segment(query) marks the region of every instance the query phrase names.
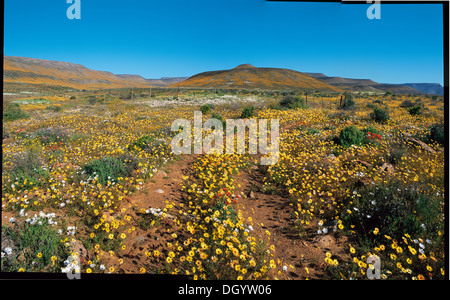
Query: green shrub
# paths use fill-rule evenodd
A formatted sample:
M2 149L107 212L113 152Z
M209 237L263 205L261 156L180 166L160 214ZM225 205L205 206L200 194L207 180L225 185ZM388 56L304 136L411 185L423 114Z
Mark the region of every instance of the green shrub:
M410 108L414 106L414 103L409 100L404 100L400 105L400 107L405 108Z
M130 150L145 150L149 148L153 143L155 139L154 138L153 136L145 135L144 135L129 145L128 148Z
M60 106L53 105L51 106L46 107L47 110L50 110L54 112L60 112L64 109Z
M290 95L286 95L280 102L280 104L282 108L290 109L301 108L306 108L306 106L304 98L299 97Z
M200 112L201 110L202 114L206 114L210 112L212 108L211 105L207 104L202 105L200 108Z
M344 97L342 102L340 104L340 108L345 110L349 110L354 108L355 107L355 103L353 99L353 97L350 93L346 92L345 94L344 92Z
M408 108L408 111L410 115L414 116L418 115L422 113L422 106L420 105L415 105L415 106Z
M6 228L2 226L2 251L3 249L3 241L6 240L11 244L13 250L11 254L2 257L1 272L18 272L21 267L26 272L60 272L62 267L64 266L63 262L69 257L70 253L61 241L61 236L56 229L49 224L47 218L39 216L29 222L18 223L14 226ZM53 262L52 257L56 258Z
M388 108L375 107L372 113L370 113L370 116L372 120L378 123L382 123L383 124L387 122L390 118Z
M346 148L351 146L354 145L358 146L363 144L365 138L364 133L355 126L351 125L341 130L340 134L338 138L339 143L341 146Z
M430 127L430 131L428 137L429 142L433 142L433 141L437 142L442 145L445 145L445 131L444 124L440 123L436 124L435 124Z
M98 180L101 184L105 184L109 181L115 180L116 182L119 177L126 177L130 176L135 169L137 169L138 164L136 160L132 160L129 156L111 157L107 156L107 157L97 159L90 162L83 167L86 174L93 176L98 176Z
M394 239L400 239L406 233L416 237L422 237L427 236L428 238L437 237L438 231L443 229L443 212L441 209L440 198L433 193L429 193L414 186L407 186L406 188L402 182L394 180L376 185L369 184L358 189L356 195L350 199L351 203L349 209L351 213L344 213L342 220L348 229L352 225L357 237L361 240L366 240L370 236L374 238L381 236L387 235ZM379 228L379 234L376 236L372 233L375 228Z
M249 118L254 116L255 107L253 106L245 106L241 114L241 118Z
M15 103L10 103L5 106L3 113L3 120L6 121L12 121L20 119L29 118L29 114L25 112L21 109L19 104Z

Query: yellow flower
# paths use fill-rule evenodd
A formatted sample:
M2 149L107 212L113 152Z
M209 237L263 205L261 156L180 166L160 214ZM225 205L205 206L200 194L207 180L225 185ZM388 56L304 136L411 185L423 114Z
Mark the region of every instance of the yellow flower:
M37 255L38 258L41 258L42 257L42 253L40 251Z

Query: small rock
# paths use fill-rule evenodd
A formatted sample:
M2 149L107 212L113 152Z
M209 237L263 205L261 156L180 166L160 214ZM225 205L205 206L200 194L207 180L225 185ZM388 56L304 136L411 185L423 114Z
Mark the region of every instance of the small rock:
M157 193L162 194L165 192L161 189L158 189L154 192Z
M368 168L372 167L372 164L369 163L361 160L356 159L358 160L355 160L352 162L362 164L364 166Z
M327 165L331 164L335 164L337 161L337 159L335 155L333 154L332 154L325 156L323 159L323 163Z
M406 140L411 142L422 147L424 150L430 153L436 153L436 151L428 145L425 143L417 139L410 136L406 136Z
M254 199L255 197L255 193L252 191L250 191L248 195L248 198Z
M162 170L158 170L155 174L154 177L166 177L167 175L167 173L166 172Z
M389 175L395 172L395 170L394 166L388 163L383 163L383 164L380 168L380 172L385 172Z
M320 237L317 242L320 248L327 249L331 249L335 244L335 238L330 235L326 235L321 237Z
M71 253L77 253L81 260L84 260L89 258L89 254L88 252L81 241L77 240L72 240L70 243L70 247Z

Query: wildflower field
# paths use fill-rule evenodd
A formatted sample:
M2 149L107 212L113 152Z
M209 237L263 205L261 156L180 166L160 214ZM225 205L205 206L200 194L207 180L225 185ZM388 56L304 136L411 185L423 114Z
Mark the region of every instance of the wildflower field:
M160 88L149 94L145 91L111 90L89 91L15 99L4 103L3 115L1 272L66 272L72 268L69 257L79 258L81 273L158 274L188 275L196 279L366 279L378 269L380 279L446 279L445 174L444 103L442 97L359 93L306 95L290 92L175 90ZM265 166L260 165L261 154L173 154L170 143L176 132L171 130L172 121L181 118L192 120L196 111L202 111L204 120L215 118L220 120L246 118L280 120L279 158L276 164ZM378 258L381 266L374 266L374 257Z

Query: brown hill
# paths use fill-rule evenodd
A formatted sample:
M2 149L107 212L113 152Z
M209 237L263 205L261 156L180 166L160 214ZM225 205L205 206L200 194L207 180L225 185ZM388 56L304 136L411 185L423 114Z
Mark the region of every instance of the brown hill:
M80 64L23 57L4 56L4 70L3 79L5 83L14 83L45 84L53 86L61 86L70 87L78 89L92 89L113 88L136 87L149 87L152 85L139 75L116 75L110 72L92 70Z
M340 92L340 89L300 72L288 69L276 68L259 68L248 64L244 64L228 70L211 71L200 73L190 77L186 80L170 86L173 87L190 87L213 88L232 88L255 89L297 89Z

